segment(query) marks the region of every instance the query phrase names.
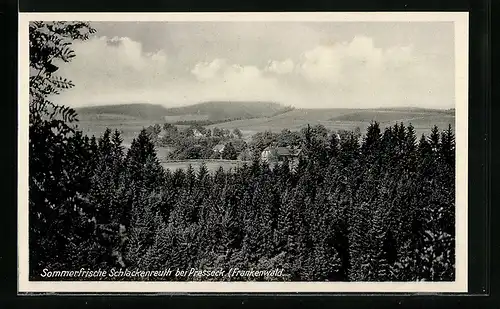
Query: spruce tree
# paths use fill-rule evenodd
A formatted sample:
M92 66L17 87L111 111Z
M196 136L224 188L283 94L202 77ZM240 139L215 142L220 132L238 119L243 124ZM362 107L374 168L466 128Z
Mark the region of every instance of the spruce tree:
M329 155L330 159L336 159L339 153L339 140L336 132L333 132L330 136L328 148L329 152Z
M225 147L222 153L222 158L228 160L236 160L238 155L234 147L230 141Z

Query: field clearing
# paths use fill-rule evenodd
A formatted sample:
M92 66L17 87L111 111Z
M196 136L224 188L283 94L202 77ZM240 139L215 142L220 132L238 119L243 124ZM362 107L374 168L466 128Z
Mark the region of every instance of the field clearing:
M193 170L198 171L204 161L208 171L212 173L216 171L221 167L226 171L241 166L245 163L250 164L251 162L232 160L212 160L206 159L208 160L195 160L173 161L165 161L160 164L165 168L173 171L180 169L187 170L191 164Z
M156 123L161 124L163 123L160 121L154 121L131 119L133 120L115 119L99 119L92 120L82 119L77 123L79 129L83 131L83 133L89 136L95 135L97 138L101 136L107 128L109 128L114 131L115 129L119 130L122 134L122 138L124 139L124 143L131 143L134 138L139 134L142 129L147 127Z
M173 149L172 147L168 147L159 146L155 147L158 159L163 162L163 161L167 161L167 157L169 153L173 151Z
M161 162L169 160L167 158L167 157L169 153L173 151L173 147L157 146L155 148L157 156L157 157ZM125 142L124 141L123 146L127 149L129 149L131 147L131 143Z
M79 119L82 121L94 121L104 120L117 121L122 120L132 121L137 120L137 118L129 115L119 114L107 113L103 113L101 114L87 114L79 115Z
M391 122L397 121L403 119L434 117L436 116L440 117L453 116L440 113L431 112L413 111L409 111L375 110L362 110L362 111L345 114L335 117L329 120L336 121L364 121L368 119L376 121L380 123Z
M418 135L424 134L428 134L433 126L436 125L442 130L446 129L450 123L454 130L455 124L455 115L438 111L425 111L371 110L335 109L304 109L300 110L295 110L269 118L260 118L234 121L225 123L216 124L209 126L232 130L236 128L240 129L247 137L258 132L269 131L277 133L284 129L299 130L307 126L308 124L312 126L320 124L331 130L355 130L358 126L363 133L369 125L374 120L379 122L382 129L395 124L402 122L406 125L410 123L414 126Z
M173 171L180 169L187 170L191 164L195 171L198 171L202 164L204 162L210 172L214 172L222 166L225 171L242 165L245 163L250 164L251 162L235 160L208 159L186 160L168 160L167 157L169 152L173 151L173 147L155 147L158 159L160 160L162 166L166 169ZM126 148L130 148L130 143L123 144Z
M165 122L170 122L168 123L183 121L198 121L209 120L209 119L208 115L207 115L187 114L185 115L180 115L168 116L164 116Z

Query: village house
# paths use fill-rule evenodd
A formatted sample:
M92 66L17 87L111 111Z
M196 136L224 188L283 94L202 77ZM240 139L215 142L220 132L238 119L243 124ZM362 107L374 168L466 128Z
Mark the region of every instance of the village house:
M277 147L269 146L264 149L261 154L261 161L269 164L272 166L276 164L280 165L287 160L290 166L290 168L294 168L298 165L299 159L301 153L301 149L297 148L287 147Z
M222 158L222 154L225 148L225 145L223 144L219 144L213 147L213 151L216 153L219 158Z
M197 138L200 138L205 136L198 130L196 129L193 129L193 136Z

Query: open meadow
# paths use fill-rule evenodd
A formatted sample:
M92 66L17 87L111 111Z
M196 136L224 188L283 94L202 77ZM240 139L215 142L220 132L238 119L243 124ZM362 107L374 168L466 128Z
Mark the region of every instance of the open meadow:
M453 112L448 112L437 110L381 110L373 109L367 110L345 109L298 109L271 117L240 120L211 125L210 128L217 127L231 130L238 127L246 136L261 132L266 131L279 132L284 129L299 130L309 125L315 125L320 124L331 130L355 130L358 126L363 133L369 125L371 121L375 121L379 122L382 129L389 126L402 122L406 125L411 123L414 127L417 135L428 134L433 126L436 125L441 129L446 129L450 123L454 130L455 124L455 116Z

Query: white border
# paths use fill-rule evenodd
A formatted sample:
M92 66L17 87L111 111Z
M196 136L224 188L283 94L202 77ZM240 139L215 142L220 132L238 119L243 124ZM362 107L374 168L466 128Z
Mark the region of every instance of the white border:
M467 248L468 230L467 210L468 186L468 12L394 12L346 13L313 12L309 13L19 13L19 86L18 90L19 96L18 109L19 114L18 137L18 292L84 292L88 293L105 292L156 292L163 293L178 292L182 293L193 292L336 292L342 293L351 292L373 293L380 292L396 293L401 292L423 292L427 293L444 292L467 292L468 252ZM28 148L29 56L28 25L31 20L55 21L60 20L110 21L256 21L295 22L299 21L322 22L447 22L455 22L455 69L456 147L456 282L363 283L359 282L340 283L330 282L150 282L30 282L28 278L28 231Z

